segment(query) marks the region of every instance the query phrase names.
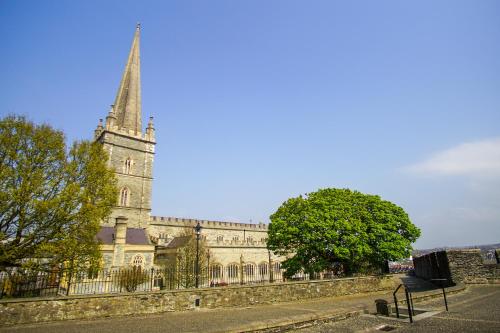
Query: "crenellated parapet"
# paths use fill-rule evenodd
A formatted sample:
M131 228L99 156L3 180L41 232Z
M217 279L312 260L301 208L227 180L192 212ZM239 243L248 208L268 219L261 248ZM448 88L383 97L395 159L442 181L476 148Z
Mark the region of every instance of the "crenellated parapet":
M96 130L96 139L98 139L103 133L108 132L130 138L147 142L154 143L156 142L154 135L148 134L154 132L150 132L146 131L146 133L136 132L133 130L124 128L120 128L117 126L106 126L105 128L97 129Z
M103 124L102 119L100 119L95 131L94 138L96 140L100 140L101 136L106 134L106 132L133 139L138 140L145 142L152 143L156 143L155 136L155 131L153 125L153 117L150 117L149 121L144 133L140 131L136 132L134 129L130 129L122 127L116 124L116 118L113 111L113 106L111 106L111 110L106 118L105 124Z
M165 225L179 227L194 227L198 222L203 228L212 229L227 229L236 230L259 231L263 231L267 232L268 228L267 224L260 222L258 224L248 223L231 222L219 221L203 220L186 218L170 217L151 216L150 225Z

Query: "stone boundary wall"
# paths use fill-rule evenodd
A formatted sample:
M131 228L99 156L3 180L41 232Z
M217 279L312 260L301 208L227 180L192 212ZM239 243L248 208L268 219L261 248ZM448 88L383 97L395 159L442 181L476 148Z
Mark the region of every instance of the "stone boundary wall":
M195 309L197 300L200 308L242 307L263 304L269 304L306 299L347 295L393 289L396 283L392 276L372 276L368 277L347 278L331 280L294 282L246 286L237 286L169 291L162 291L146 293L135 293L115 295L75 296L39 299L41 298L0 300L0 326L74 319L87 319L103 317L132 315L191 310Z
M452 250L433 252L413 259L416 276L425 279L432 279L443 278L448 280L448 285L459 283L500 283L500 264L490 264L484 263L479 249L468 249L464 250Z
M479 249L474 249L472 250L457 250L447 251L448 260L450 269L451 277L452 281L460 281L466 283L500 283L500 264L485 264L482 257Z
M415 273L416 276L427 280L432 279L448 279L448 284L453 284L449 268L448 259L446 251L440 251L438 252L434 252L418 257L413 258L413 261Z

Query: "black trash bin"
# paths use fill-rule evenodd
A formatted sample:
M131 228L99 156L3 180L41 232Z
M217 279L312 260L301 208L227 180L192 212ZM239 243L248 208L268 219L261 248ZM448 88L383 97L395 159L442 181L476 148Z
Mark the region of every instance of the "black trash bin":
M391 308L389 303L387 300L381 299L377 299L376 301L375 299L377 313L385 316L390 316L391 312Z

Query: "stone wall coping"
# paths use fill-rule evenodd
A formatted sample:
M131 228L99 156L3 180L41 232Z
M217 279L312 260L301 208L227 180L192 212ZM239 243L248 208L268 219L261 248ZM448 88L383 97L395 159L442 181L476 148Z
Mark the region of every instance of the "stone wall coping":
M500 267L500 263L488 262L483 262L484 267L485 266L492 267Z
M481 251L480 249L476 248L472 249L452 249L446 250L447 254L449 252L462 253L460 252L472 253L476 253L474 252L480 253Z
M221 287L210 287L195 289L196 288L177 290L161 290L145 292L120 293L106 294L77 295L45 297L17 298L9 299L0 299L0 305L12 303L25 303L51 301L68 301L80 299L108 298L125 297L135 297L147 295L170 294L175 295L185 293L192 293L197 290L201 292L206 291L211 291L223 289L241 289L273 287L274 286L298 284L323 284L340 281L375 279L392 278L392 275L388 274L384 275L376 275L356 277L350 277L334 279L324 280L291 281L287 282L280 282L260 284L240 285L233 285Z
M221 244L207 242L207 247L212 248L219 248L223 249L228 248L239 249L237 248L244 249L267 249L267 246L264 244L246 244L241 245Z

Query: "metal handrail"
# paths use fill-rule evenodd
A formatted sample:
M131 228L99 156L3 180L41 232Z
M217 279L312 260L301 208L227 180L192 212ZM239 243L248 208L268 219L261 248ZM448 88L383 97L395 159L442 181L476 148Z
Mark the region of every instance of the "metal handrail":
M399 285L395 290L393 293L393 297L396 309L396 313L398 319L399 318L399 314L398 301L396 295L397 292L403 284L399 284Z
M398 300L396 295L399 289L403 286L405 291L406 301L410 323L413 323L413 319L414 311L413 301L411 293L408 287L404 284L403 284L398 285L398 286L393 293L394 303L395 303L396 311L397 318L400 318L398 303Z
M410 302L409 293L408 289L405 284L405 290L406 300L408 311L409 319L410 323L413 323L413 313L414 311L412 302Z
M394 302L396 309L396 315L398 319L400 316L397 296L396 295L400 288L403 286L405 291L406 302L408 310L408 314L410 323L413 323L413 317L415 314L413 299L412 295L411 288L405 284L399 284L397 288L394 290L393 295ZM444 300L446 311L449 311L448 306L445 288L444 285L441 285ZM447 281L447 279L429 279L432 281Z
M442 291L445 305L446 311L448 311L448 307L446 294L444 284L441 284ZM439 278L437 279L430 279L430 281L440 281L440 282L444 281L448 281L447 279Z

